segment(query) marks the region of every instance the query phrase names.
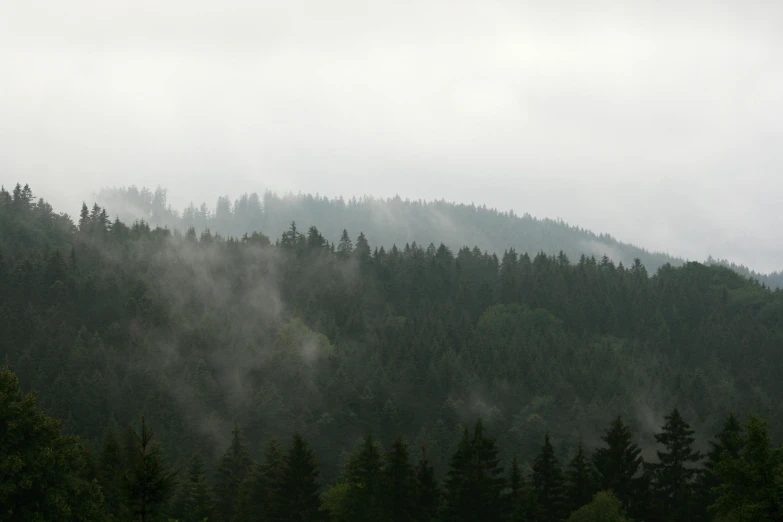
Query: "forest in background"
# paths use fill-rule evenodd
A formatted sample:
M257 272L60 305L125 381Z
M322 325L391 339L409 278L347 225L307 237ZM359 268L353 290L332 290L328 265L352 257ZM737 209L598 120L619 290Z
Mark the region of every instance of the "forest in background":
M705 452L731 412L752 412L770 421L770 439L780 441L783 346L783 293L721 266L663 264L650 274L639 257L627 264L587 255L520 253L510 247L498 256L478 247L453 249L436 242L376 248L364 228L330 242L317 227L301 228L291 221L277 238L258 233L218 234L211 227L155 228L145 221L124 223L97 204L83 209L75 221L34 197L29 186L0 191L0 356L18 377L23 390L36 390L40 408L63 421L63 429L96 449L143 415L173 466L184 466L196 452L204 457L205 473L214 474L232 442L232 429L240 423L249 457L262 461L265 441L302 435L318 458L321 484L338 484L372 433L383 454L401 434L414 448L425 447L436 479L447 482L468 427L475 447L483 447L473 428L480 417L502 463L517 456L520 468L532 473L546 439L560 462L571 461L581 444L589 454L603 447L606 428L620 414L646 462L656 463L660 430L675 407L695 430L693 446Z
M292 221L302 224L318 224L320 233L331 241L337 241L343 229L363 231L379 247L401 246L415 241L421 245L442 243L454 251L466 246L477 246L480 250L499 255L509 248L522 252L556 255L561 251L574 260L583 254L600 258L605 255L615 262L629 266L637 257L651 273L666 263L679 267L687 261L667 253L653 252L617 240L609 234L597 234L559 220L534 218L528 214L520 216L511 211L502 212L483 205L450 203L445 201L412 201L398 197L383 199L369 197L345 199L308 194L288 194L281 196L269 191L263 194L244 194L233 201L227 196L218 197L215 207L191 204L183 210L174 209L168 202L168 191L160 187L154 190L132 186L119 188L104 188L94 194L94 200L109 212L110 217L129 223L142 219L151 225L182 230L194 227L198 233L206 229L225 236L239 237L245 233L260 232L274 236L287 229ZM783 287L783 270L768 274L758 273L744 266L710 256L703 262L724 266L773 288Z

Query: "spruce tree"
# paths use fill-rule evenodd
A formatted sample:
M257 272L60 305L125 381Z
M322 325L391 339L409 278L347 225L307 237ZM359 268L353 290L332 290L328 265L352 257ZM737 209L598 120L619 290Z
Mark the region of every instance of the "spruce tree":
M143 416L140 435L134 432L135 441L128 452L130 456L129 467L126 476L126 489L129 507L133 517L142 522L153 522L159 520L164 516L167 505L175 489L175 472L169 471L159 445L152 442L153 434L146 424Z
M215 511L220 520L231 521L236 513L240 486L247 476L253 464L244 443L239 426L237 424L232 432L232 442L224 454L218 467L215 485Z
M416 519L417 512L416 483L416 478L409 459L408 445L400 435L395 441L385 457L385 463L382 473L381 483L387 519L393 522L408 522Z
M320 503L318 479L319 472L315 456L308 444L301 436L295 434L291 448L286 455L274 504L269 520L275 522L317 522L324 519L324 514L320 509Z
M463 432L463 437L452 457L446 483L447 492L444 519L449 522L471 522L499 520L504 512L502 494L506 482L502 475L503 471L499 463L494 439L485 437L483 425L479 419L475 427L472 440L467 430Z
M538 519L542 522L556 522L562 519L564 514L564 479L551 443L549 434L547 433L543 444L533 466L533 481L538 507Z
M534 508L527 495L532 493L532 486L527 485L519 465L518 458L514 456L511 462L511 466L509 471L508 486L509 491L506 506L509 514L508 519L511 522L525 522L535 516L535 513L530 510Z
M566 474L567 481L566 490L566 499L569 513L570 513L589 503L593 497L594 492L593 474L591 465L584 450L583 443L580 441L577 448L577 453L570 462Z
M80 212L79 227L80 231L87 234L90 222L90 218L89 209L84 201Z
M382 486L382 463L380 454L372 436L367 436L361 449L353 455L347 467L346 474L346 480L348 487L346 498L346 507L348 515L350 521L359 522L365 520L379 520L383 518L385 507Z
M640 448L632 440L632 434L629 427L623 423L619 415L611 424L602 438L608 447L596 449L592 459L596 476L596 485L599 490L611 490L629 512L633 512L634 508L640 507L639 497L643 494L643 478L639 475L642 470L643 461Z
M361 232L357 239L355 248L353 252L357 259L362 263L367 263L371 258L371 252L368 240L366 238L363 232Z
M446 503L444 511L444 522L465 522L478 520L470 493L471 489L473 450L468 430L465 429L461 440L451 457L450 466L445 482L446 492Z
M204 463L199 453L195 453L191 458L189 462L185 479L181 484L178 498L176 514L182 522L213 520L213 499L204 468Z
M700 504L702 511L700 517L705 520L710 520L709 516L705 509L716 501L715 489L719 486L720 482L718 472L718 465L723 460L732 460L739 459L743 444L742 427L739 420L731 413L724 423L722 430L710 444L710 449L708 453L700 479L699 489L700 493Z
M344 229L341 236L340 240L337 246L337 251L338 257L345 259L351 255L353 251L353 245L349 235L348 236L347 230Z
M690 427L682 418L677 408L664 418L666 422L661 433L655 435L656 441L665 447L665 451L656 451L659 462L651 466L654 474L654 490L656 505L660 511L661 520L669 521L692 520L697 514L695 483L700 471L696 466L701 457L700 453L693 450L694 434Z

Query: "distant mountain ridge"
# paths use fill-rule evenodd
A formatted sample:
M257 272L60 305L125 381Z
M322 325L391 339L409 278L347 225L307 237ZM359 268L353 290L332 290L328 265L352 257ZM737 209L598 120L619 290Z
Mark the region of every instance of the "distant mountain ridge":
M307 194L286 194L281 196L269 191L262 194L245 194L233 201L227 196L219 197L214 208L202 202L198 207L192 203L180 212L168 204L168 190L160 188L154 189L131 187L105 188L93 195L96 202L124 222L143 220L152 225L185 230L192 227L199 231L207 229L220 234L238 237L256 231L275 239L295 221L301 230L315 224L326 239L336 242L345 228L353 238L363 231L374 247L402 246L415 242L420 245L443 243L454 251L466 245L501 256L510 247L518 252L556 254L562 251L574 262L581 256L605 257L628 266L638 257L651 273L667 263L678 267L687 261L666 253L649 251L637 246L619 241L608 234L598 234L563 221L505 212L482 205L452 203L444 200L427 201L403 199L399 197L381 199L369 197L346 199ZM783 288L783 272L760 274L744 266L709 257L704 263L722 265L773 288Z

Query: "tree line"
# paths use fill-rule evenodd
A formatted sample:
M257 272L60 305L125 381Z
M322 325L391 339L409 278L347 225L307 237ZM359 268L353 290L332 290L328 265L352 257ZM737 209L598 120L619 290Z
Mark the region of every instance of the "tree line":
M424 244L441 242L454 249L467 245L476 245L483 250L499 253L510 247L535 252L542 251L552 256L563 250L570 258L583 254L599 256L607 255L616 263L622 262L628 265L637 257L652 272L668 263L677 266L684 264L685 260L666 253L649 251L617 240L609 234L597 234L559 220L536 218L528 214L518 215L512 211L503 212L483 205L453 203L442 200L428 201L393 198L328 198L324 196L300 193L279 195L272 192L244 194L233 200L226 196L219 196L214 206L190 204L182 210L173 208L169 202L169 191L159 187L154 190L132 186L112 189L102 189L94 195L97 202L125 222L144 220L154 226L185 230L193 226L199 232L208 229L226 236L238 236L258 230L277 231L285 229L292 222L317 223L325 237L338 239L343 229L363 229L366 234L388 248L393 244L401 245L414 240ZM744 266L709 258L705 264L720 264L775 288L783 287L783 272L757 273Z
M479 419L471 431L465 429L450 459L444 481L438 482L425 445L414 454L401 435L386 449L370 435L349 455L336 482L327 485L320 480L318 460L308 441L296 433L286 448L274 437L265 444L262 461L253 460L238 426L214 473L209 472L200 453L193 454L183 469L173 470L143 417L138 430L129 425L122 435L109 428L97 452L76 437L60 435L60 423L42 413L36 406L34 394L22 394L16 376L6 368L0 370L0 446L3 450L0 480L0 514L3 520L73 520L138 521L175 520L183 522L226 521L325 521L444 522L517 521L557 522L649 520L678 522L723 519L760 522L780 520L783 515L783 447L772 446L766 422L751 415L743 426L730 414L705 456L694 448L693 431L675 407L655 437L659 447L655 461L645 461L629 427L617 416L602 436L602 444L590 453L581 443L572 457L562 466L547 433L529 470L523 470L516 457L504 468L495 442Z

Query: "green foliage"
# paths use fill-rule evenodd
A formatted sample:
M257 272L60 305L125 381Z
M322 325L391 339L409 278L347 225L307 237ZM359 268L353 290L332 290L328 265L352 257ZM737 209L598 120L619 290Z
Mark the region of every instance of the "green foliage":
M138 520L142 522L152 522L163 519L166 512L167 505L175 491L176 483L175 479L176 473L168 470L165 458L161 452L160 446L152 441L153 434L142 416L141 430L139 434L134 433L135 438L132 448L128 448L130 457L127 463L126 482L128 504L134 520Z
M84 479L86 463L77 438L61 436L58 421L45 415L37 407L34 393L25 395L20 391L17 377L5 367L0 367L0 520L12 522L32 522L100 520L103 499L98 483Z
M697 494L696 483L700 471L697 466L702 457L692 446L695 440L693 436L694 432L681 416L676 407L665 419L665 423L661 433L655 435L656 441L665 447L665 451L657 451L658 463L653 465L655 497L661 514L661 519L674 521L695 519L697 512Z
M325 513L329 520L336 521L348 520L351 515L348 509L347 498L349 493L350 485L344 482L338 482L325 490L320 496L321 506L321 510Z
M710 444L710 448L700 476L699 489L700 504L703 511L717 501L717 490L721 483L721 478L718 467L722 460L733 461L739 459L743 447L742 426L734 414L730 414L725 421L721 430ZM708 519L709 515L705 512L701 514L703 518Z
M441 241L455 250L465 245L477 245L481 251L500 252L510 247L555 255L562 251L570 258L577 259L582 254L601 256L608 252L616 263L623 262L629 267L637 257L652 271L665 264L680 265L685 261L663 253L651 252L619 241L607 234L597 234L559 220L538 219L526 214L519 216L512 212L503 212L483 206L434 201L409 200L400 198L379 199L368 197L346 201L341 197L333 199L310 194L245 194L232 202L221 196L212 210L205 203L198 207L192 205L180 212L167 205L167 191L160 188L154 191L144 188L128 187L119 189L103 189L98 194L99 202L127 223L142 219L155 226L184 230L194 226L200 230L207 228L225 235L238 237L255 230L280 231L287 229L293 221L301 223L317 223L324 237L339 239L345 228L359 230L388 248L393 244L402 245L414 239L424 245ZM729 267L744 275L758 279L773 287L783 287L783 273L779 272L767 276L753 272L745 267L709 257L706 263Z
M556 522L562 519L564 512L564 478L548 434L546 434L543 445L533 465L533 482L538 508L538 519L542 522Z
M494 440L485 435L483 425L480 420L476 423L472 439L466 429L452 458L446 481L446 504L444 514L444 521L475 522L485 520L499 520L503 511L502 491L506 483L502 475L503 470L500 465Z
M178 514L178 518L184 521L212 520L214 518L213 511L213 502L211 487L208 483L203 460L199 454L194 454L188 465L186 476L180 483L179 491L175 503L174 511Z
M593 497L593 470L590 462L585 452L582 442L580 441L577 448L577 452L570 462L566 471L566 482L565 493L566 503L569 512L573 512L580 507L588 504Z
M125 459L125 454L116 437L114 426L109 425L104 439L99 458L98 480L104 496L104 509L111 518L117 520L126 519L129 515L125 486L125 471L129 463Z
M456 223L484 220L480 230L493 230L495 219L531 229L514 237L532 253L517 253L504 231L490 237L467 230L466 241L426 235L437 204L392 203L409 213L411 227L390 247L365 203L310 201L294 210L278 197L246 198L233 205L222 197L218 213L195 207L163 229L154 227L172 216L164 191L137 194L144 221L109 222L106 208L86 205L78 227L19 185L10 193L0 190L0 357L17 373L24 388L37 390L40 409L63 420L63 432L76 434L96 451L95 468L84 465L78 475L84 485L96 478L104 493L106 516L121 521L131 516L126 479L138 468L137 434L113 428L143 415L156 430L161 452L177 467L185 466L194 453L202 454L210 485L217 506L227 520L265 520L281 514L285 463L280 445L259 466L264 440L303 433L320 463L302 506L318 504L318 483L327 487L320 516L349 517L352 499L370 481L378 517L411 509L403 502L389 503L389 469L410 473L398 458L396 469L379 449L375 478L341 475L359 439L371 432L388 448L398 434L428 449L416 469L417 518L455 520L504 518L532 520L557 503L538 503L532 467L547 432L552 446L539 467L539 486L544 463L580 455L579 440L595 440L616 414L631 422L611 425L594 457L584 453L565 467L567 509L576 509L599 489L612 490L635 519L656 516L667 501L677 512L687 496L694 504L693 519L705 519L706 505L717 503L730 476L720 472L723 454L778 481L774 457L752 466L738 429L727 425L707 459L702 479L693 476L675 448L688 446L690 427L665 429L659 462L642 463L639 446L652 450L650 419L677 404L704 438L718 432L729 410L753 412L776 421L783 418L783 360L783 295L720 266L655 264L647 256L620 264L570 243L562 253L552 247L577 237L557 223L544 226L551 238L532 232L540 223L470 207L449 210ZM242 420L246 441L236 445L238 458L216 459L215 441L232 429L232 419ZM497 439L467 434L463 427L481 417ZM157 511L180 517L185 475L174 503ZM499 470L512 454L520 457L508 480ZM363 216L353 227L360 236L345 234L349 214ZM783 426L776 422L768 427L771 440L783 437ZM759 504L744 494L723 503ZM303 234L295 223L318 223ZM322 214L310 213L311 205L324 205Z
M234 518L238 505L238 497L240 486L245 480L251 470L252 464L248 451L244 443L238 424L232 432L232 441L222 458L217 471L215 494L215 511L222 520L230 521Z
M435 478L435 471L427 456L426 450L422 448L421 454L415 469L415 502L417 513L416 519L420 522L431 522L436 521L441 508L442 494L440 487Z
M632 434L630 428L624 424L619 415L612 423L602 439L607 446L596 450L593 456L593 463L596 474L596 485L601 490L612 491L622 504L624 509L640 511L644 506L640 506L640 498L645 485L643 476L639 476L642 470L643 461L640 448L632 440Z
M375 442L371 436L367 436L360 450L353 455L348 464L345 476L345 481L348 485L346 499L347 521L380 520L386 508L382 480L382 464L381 455Z
M770 522L783 519L783 448L771 446L767 423L757 417L751 416L746 423L740 445L741 449L737 458L727 451L723 453L716 470L720 482L714 490L716 501L710 508L711 512L741 522Z
M245 480L239 488L239 498L236 519L249 522L265 520L272 513L278 495L283 473L285 461L284 449L281 443L273 437L266 444L263 454L263 463L256 464L254 469L248 474Z
M385 512L391 522L407 522L419 519L418 506L419 499L416 494L416 478L414 470L411 466L408 445L402 437L398 437L385 456L384 466L381 476L381 486Z
M282 471L273 509L269 520L277 522L317 522L324 519L325 512L321 510L321 503L319 495L318 473L318 465L313 451L302 437L295 435L291 447L285 457Z
M610 491L601 491L595 495L591 502L575 511L568 517L567 522L632 522L625 516L621 501Z

